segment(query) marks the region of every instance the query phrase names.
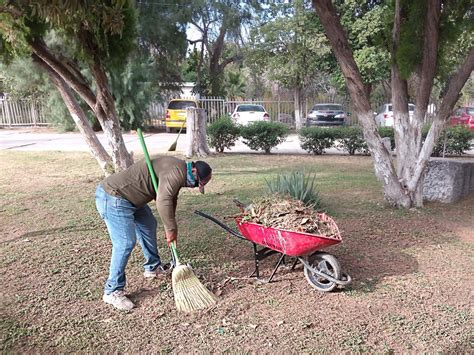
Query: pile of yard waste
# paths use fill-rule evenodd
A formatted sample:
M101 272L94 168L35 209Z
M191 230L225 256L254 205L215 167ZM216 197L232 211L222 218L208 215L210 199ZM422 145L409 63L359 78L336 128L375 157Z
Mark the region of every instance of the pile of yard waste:
M242 209L241 218L243 222L249 222L264 225L262 226L287 230L328 236L331 237L336 235L336 232L327 221L321 219L321 215L316 212L312 207L307 206L301 201L277 195L256 199L249 205Z

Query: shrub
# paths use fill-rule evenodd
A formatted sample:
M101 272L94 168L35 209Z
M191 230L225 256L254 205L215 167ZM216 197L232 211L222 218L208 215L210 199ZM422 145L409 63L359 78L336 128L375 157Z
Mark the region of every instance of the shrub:
M334 140L338 137L337 129L331 128L311 127L307 127L301 129L299 133L301 144L302 149L314 154L319 155L323 154L325 149L331 148L334 144Z
M277 193L283 195L288 195L294 199L302 201L306 205L316 208L320 208L320 200L318 191L315 188L315 182L316 176L314 173L307 174L303 171L294 171L289 173L277 175L274 179L269 181L265 179L268 189L270 193Z
M474 133L467 128L459 125L457 126L447 127L440 135L436 144L433 149L432 156L438 157L448 155L462 155L465 151L470 149L470 140L474 138ZM430 127L426 125L423 129L423 139L425 139L428 133Z
M223 152L225 148L229 149L234 145L240 134L240 130L230 118L226 116L222 116L214 122L210 124L207 128L208 138L210 146L215 148L217 152Z
M382 139L383 138L387 137L390 138L391 146L392 151L395 147L395 142L394 131L393 127L379 127L379 133Z
M241 127L241 135L244 139L244 143L249 146L253 150L264 150L268 154L272 148L273 148L284 141L289 132L288 127L281 123L261 121L258 121L246 126Z
M357 152L368 154L368 147L363 135L363 130L359 127L353 126L351 127L343 127L338 129L337 134L338 138L338 142L337 146L345 151L349 152L349 155L353 155Z

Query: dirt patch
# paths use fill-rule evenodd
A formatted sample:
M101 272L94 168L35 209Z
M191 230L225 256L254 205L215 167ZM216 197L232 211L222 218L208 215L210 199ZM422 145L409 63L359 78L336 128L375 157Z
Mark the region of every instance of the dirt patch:
M94 193L100 174L93 161L87 155L58 153L34 154L8 152L0 155L0 191L2 195L1 218L1 268L3 293L1 314L2 351L7 352L177 352L350 353L354 352L389 353L423 352L472 353L472 306L470 300L474 286L472 261L474 254L472 236L474 195L453 205L429 204L422 210L394 210L385 205L373 173L370 158L356 157L299 157L246 155L208 159L216 172L205 196L184 191L178 205L180 228L179 249L184 260L192 262L195 272L205 285L220 297L216 307L190 315L179 314L175 310L170 278L149 281L142 277L143 258L138 246L132 255L127 268L127 293L137 306L131 313L122 313L102 304L101 297L110 255L110 243L107 232L94 207ZM309 167L316 171L321 195L327 209L335 218L344 242L328 249L354 281L351 286L329 293L316 292L305 279L301 263L291 270L292 258L278 271L272 284L247 277L254 271L253 247L251 243L237 239L210 222L192 213L196 208L220 218L239 212L231 201L235 197L247 202L262 193L265 185L263 179L284 169ZM274 255L260 262L262 278L269 278L278 257ZM159 246L165 260L170 257L160 232Z

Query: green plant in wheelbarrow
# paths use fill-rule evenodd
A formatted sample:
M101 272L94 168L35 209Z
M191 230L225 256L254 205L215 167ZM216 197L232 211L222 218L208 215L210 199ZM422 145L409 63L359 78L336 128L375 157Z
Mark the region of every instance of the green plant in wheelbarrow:
M318 190L317 192L315 183L316 179L316 173L307 173L304 171L292 171L292 172L280 174L269 180L265 179L268 190L272 195L276 193L284 196L287 195L296 200L302 201L305 205L317 209L321 208Z
M210 124L207 128L208 138L210 146L215 148L217 152L222 153L225 148L229 149L234 145L240 134L240 130L238 126L232 121L230 117L222 116L214 122Z

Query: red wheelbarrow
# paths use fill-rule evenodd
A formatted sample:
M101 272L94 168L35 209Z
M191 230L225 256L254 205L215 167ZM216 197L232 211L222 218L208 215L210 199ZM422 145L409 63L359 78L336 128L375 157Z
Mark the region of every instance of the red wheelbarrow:
M318 214L319 218L326 222L332 232L330 236L311 234L268 227L253 223L243 221L236 217L236 223L240 233L231 228L215 218L201 211L195 211L194 213L212 221L234 236L253 243L255 262L255 270L249 277L255 276L260 280L259 262L272 254L280 254L279 260L267 282L271 282L278 268L285 263L285 257L293 257L294 261L291 270L295 269L298 261L303 264L305 277L312 287L319 291L329 292L338 287L343 287L351 282L350 276L342 272L339 262L333 255L318 250L326 247L340 243L342 239L336 223L328 216L324 214Z

